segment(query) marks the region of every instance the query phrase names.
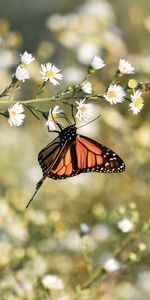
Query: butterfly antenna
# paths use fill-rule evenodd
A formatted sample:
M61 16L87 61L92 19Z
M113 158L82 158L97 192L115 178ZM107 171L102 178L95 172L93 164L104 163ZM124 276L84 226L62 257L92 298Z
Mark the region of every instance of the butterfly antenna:
M71 104L71 111L72 117L74 121L74 125L76 125L76 120L74 116L73 110L74 108L73 104Z
M99 118L100 118L101 115L98 115L96 118L90 121L89 122L82 125L76 128L78 129L83 127L93 122Z
M70 104L67 102L63 101L63 103L69 106L71 106L71 112L74 123L75 126L76 124L76 119L75 119L73 111L74 107L77 107L75 105L71 104Z
M44 181L46 177L47 176L43 176L39 181L36 186L35 191L30 200L26 206L27 209L34 198L40 188Z
M58 126L61 131L62 131L63 127L56 121L53 115L53 108L51 111L51 116L54 123Z
M59 117L59 118L63 118L66 119L66 120L70 126L71 124L71 122L68 118L65 113L60 113L64 116L63 117Z

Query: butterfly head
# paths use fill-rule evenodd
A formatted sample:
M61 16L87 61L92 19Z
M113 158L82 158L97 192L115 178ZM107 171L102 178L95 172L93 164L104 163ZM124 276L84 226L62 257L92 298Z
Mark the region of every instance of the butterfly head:
M75 139L77 135L77 127L76 129L75 125L71 125L67 127L62 130L59 135L60 139L60 142L63 146L66 141L70 141Z

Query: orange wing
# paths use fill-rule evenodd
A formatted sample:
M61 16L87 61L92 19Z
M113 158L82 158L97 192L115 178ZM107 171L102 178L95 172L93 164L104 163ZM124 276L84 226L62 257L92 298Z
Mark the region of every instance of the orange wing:
M78 135L75 139L71 141L66 141L62 149L57 139L42 150L39 154L38 159L43 171L43 175L47 173L48 178L59 179L63 179L74 176L84 172L89 172L112 173L119 173L125 170L125 164L117 154L108 148L103 145L98 143L91 139L81 135Z

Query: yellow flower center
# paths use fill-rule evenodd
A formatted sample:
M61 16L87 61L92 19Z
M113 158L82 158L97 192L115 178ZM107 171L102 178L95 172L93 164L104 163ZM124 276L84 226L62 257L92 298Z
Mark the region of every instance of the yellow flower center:
M57 114L53 113L51 114L53 115L49 114L48 119L50 121L55 121L57 118Z
M84 105L79 108L80 112L84 113L85 112L87 111L87 107Z
M135 107L139 107L143 102L143 101L142 97L137 97L139 98L135 98L134 101L134 105Z
M121 72L124 73L126 72L126 67L124 65L121 69Z
M18 114L14 111L11 111L10 113L11 117L14 117Z
M135 89L137 86L137 81L133 79L130 79L128 83L128 87L132 89Z
M108 91L108 97L113 98L117 97L116 96L116 92L112 90Z
M54 77L55 73L51 70L46 71L46 74L45 74L47 78L51 78Z

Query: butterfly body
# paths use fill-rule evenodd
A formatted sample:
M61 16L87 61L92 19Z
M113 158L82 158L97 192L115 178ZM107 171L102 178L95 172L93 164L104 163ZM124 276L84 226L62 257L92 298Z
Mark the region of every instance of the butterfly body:
M75 125L71 125L67 127L62 130L59 135L61 145L63 146L64 145L66 141L70 141L75 139L77 135L77 127L76 129Z

